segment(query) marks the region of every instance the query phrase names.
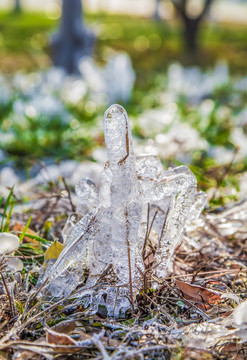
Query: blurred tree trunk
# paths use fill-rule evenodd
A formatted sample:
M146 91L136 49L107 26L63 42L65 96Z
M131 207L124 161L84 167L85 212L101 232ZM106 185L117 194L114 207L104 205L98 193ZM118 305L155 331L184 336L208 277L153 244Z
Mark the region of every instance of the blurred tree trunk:
M51 43L53 63L56 66L62 67L67 73L79 74L80 72L79 68L80 62L83 56L90 56L92 52L94 41L94 36L93 32L89 31L84 24L82 16L82 5L81 0L63 0L62 5L62 17L59 31L53 36Z
M158 21L162 20L160 19L159 8L160 4L162 0L155 0L155 10L153 16L154 20Z
M21 7L20 0L15 0L14 12L16 13L20 13L21 11Z
M187 17L184 20L184 36L185 44L187 51L193 54L197 53L198 47L198 33L200 21L198 18L195 19Z
M205 0L203 8L201 12L198 16L194 17L191 17L187 12L187 6L186 8L188 1L186 0L172 0L172 2L177 10L182 20L184 29L183 32L186 49L192 56L196 55L196 54L198 50L198 33L200 25L201 22L204 17L208 11L210 6L213 1L214 0Z

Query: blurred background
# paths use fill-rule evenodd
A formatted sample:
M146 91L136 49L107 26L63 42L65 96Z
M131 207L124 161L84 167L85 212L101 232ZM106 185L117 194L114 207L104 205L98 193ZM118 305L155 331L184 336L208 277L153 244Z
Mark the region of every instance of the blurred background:
M106 159L102 126L103 113L110 104L117 102L125 107L131 119L136 151L157 154L166 167L187 163L197 176L200 189L208 192L210 202L216 206L240 199L246 194L247 140L247 1L227 0L107 0L41 0L0 0L0 175L1 191L14 184L34 178L40 182L40 172L46 166L51 180L58 179L61 174L71 180L72 187L83 172L80 165L84 160L102 165Z

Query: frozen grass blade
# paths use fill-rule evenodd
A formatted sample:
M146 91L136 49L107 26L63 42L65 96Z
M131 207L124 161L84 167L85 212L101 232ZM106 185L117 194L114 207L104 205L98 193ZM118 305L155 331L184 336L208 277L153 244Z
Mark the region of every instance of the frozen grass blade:
M2 272L0 272L0 274L2 278L3 284L8 298L9 304L10 309L12 316L13 317L15 313L14 311L13 300L9 291L8 286L6 282L5 278Z

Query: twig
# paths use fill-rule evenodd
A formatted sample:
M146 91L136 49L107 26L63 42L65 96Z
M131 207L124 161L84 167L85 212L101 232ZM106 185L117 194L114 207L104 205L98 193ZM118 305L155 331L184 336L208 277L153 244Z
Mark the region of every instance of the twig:
M0 344L2 344L8 340L9 338L22 330L31 323L33 322L42 316L44 313L49 312L55 308L58 305L66 300L69 296L66 297L58 301L54 304L45 309L32 317L24 323L18 326L8 333L0 340Z
M49 198L50 201L51 198L55 198L56 200L47 213L45 213L43 218L41 222L39 227L37 228L40 230L42 229L43 225L46 221L51 215L55 209L58 205L59 201L61 200L62 196L61 194L56 194L56 195Z
M154 277L157 282L157 279L159 283L165 283L166 288L167 287L178 296L183 299L184 302L188 305L192 306L199 315L201 315L204 319L209 320L210 320L210 317L196 306L192 301L186 299L175 289L170 286L168 282L163 279L163 280L158 279L158 278L153 275L153 279Z
M66 190L68 192L68 196L71 207L73 212L77 211L76 210L76 209L72 201L70 189L69 190L68 184L67 184L65 179L63 175L62 178L62 180Z
M113 269L113 264L109 264L107 268L103 272L100 276L95 284L95 286L99 285L101 282L101 281L110 271L111 270Z
M91 340L94 345L98 348L103 356L103 360L109 360L111 359L108 354L105 348L100 340L100 339L104 334L105 331L103 330L101 333L96 335L92 336Z
M231 160L227 166L226 166L224 171L220 178L217 180L217 184L215 188L212 196L210 200L211 201L215 199L217 192L225 178L229 172L232 166L238 152L239 152L239 148L237 146L234 151L233 156Z
M191 280L191 284L193 284L197 276L200 272L202 269L207 267L212 263L218 259L220 259L220 257L216 257L218 258L214 258L210 260L209 260L205 263L203 263L197 271L195 271Z
M119 294L119 288L117 288L116 297L114 304L114 306L113 313L115 317L115 313L117 302L117 298Z
M12 317L16 316L15 315L13 304L13 303L10 293L8 289L8 287L2 272L0 272L3 282L4 287L9 301L9 304Z
M150 234L155 220L158 213L158 210L156 210L156 211L151 222L148 233L148 240L150 235Z
M130 246L129 239L129 226L128 211L126 207L125 217L126 219L126 241L127 247L128 259L129 275L129 279L130 295L131 303L133 311L134 311L134 303L133 290L132 277L131 260Z
M149 223L150 209L150 205L148 202L147 217L147 225L145 237L142 251L142 258L144 262L145 253L147 244L147 242L149 231Z
M158 305L155 301L146 294L145 295L149 300L150 301L156 306L158 310L162 311L164 314L173 325L177 328L177 324L175 320L168 314L166 310L164 310L163 306Z
M224 270L215 270L204 272L197 273L197 275L208 275L212 274L211 276L215 275L214 274L218 276L227 274L236 273L234 272L239 273L239 272L239 269L235 269L229 270L231 269L228 269ZM169 280L186 277L193 277L194 275L194 273L190 273L192 274L175 275L168 277L165 278L165 280ZM240 273L245 271L243 269Z
M165 345L160 345L154 346L144 347L138 350L123 350L119 352L115 353L111 360L118 359L122 356L122 359L133 359L137 357L137 356L141 356L147 354L151 352L167 350L172 349L176 349L178 345L174 344L163 344Z
M171 209L170 203L167 211L168 212L166 212L164 221L161 232L158 243L159 249L161 246L161 241L164 235L167 230L167 223Z
M130 146L129 141L128 124L128 122L126 118L125 119L125 127L126 133L125 137L126 143L126 155L117 163L120 165L125 162L125 161L128 157L130 154L129 150Z
M34 299L41 290L46 285L48 281L48 277L37 289L34 293L30 294L30 295L27 300L25 306L22 316L22 319L24 319L24 316L28 310L28 308L32 299Z
M147 245L152 228L156 217L158 213L158 210L156 210L150 225L149 227L150 209L150 205L148 202L147 219L147 226L144 243L142 251L142 258L144 266L145 271L143 273L138 267L138 269L141 273L143 275L144 281L144 293L147 294L148 282L148 278L147 276L150 272L152 268L151 266L150 268L150 263L146 264L145 260L149 257L150 254L152 253L155 254L155 250L150 241L149 245L151 249L151 252L146 255L146 251Z
M145 258L145 253L147 245L152 228L156 217L158 213L158 210L156 210L156 211L151 222L150 226L149 227L150 210L150 205L148 202L147 219L147 227L145 237L144 243L142 251L142 257L144 262Z

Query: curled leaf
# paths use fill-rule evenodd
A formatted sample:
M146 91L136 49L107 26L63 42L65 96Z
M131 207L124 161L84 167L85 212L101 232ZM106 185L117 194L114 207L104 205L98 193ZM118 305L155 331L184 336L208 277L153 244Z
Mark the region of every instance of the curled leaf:
M176 284L179 288L183 294L184 298L188 300L194 301L195 305L202 310L207 310L213 305L217 305L221 303L222 301L221 296L222 294L218 292L211 290L205 288L198 285L193 285L180 281L176 280Z
M46 335L47 341L50 345L50 343L58 345L77 345L76 341L72 339L69 335L65 334L59 333L50 329L46 329Z
M54 326L53 326L51 330L59 333L70 334L75 329L76 325L74 321L70 320L66 320L59 323Z

